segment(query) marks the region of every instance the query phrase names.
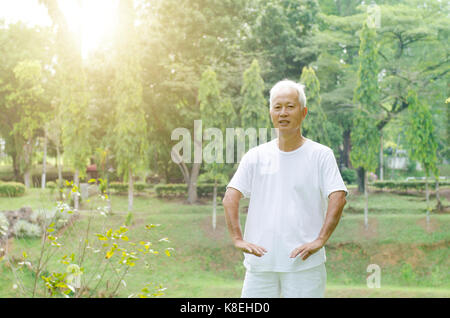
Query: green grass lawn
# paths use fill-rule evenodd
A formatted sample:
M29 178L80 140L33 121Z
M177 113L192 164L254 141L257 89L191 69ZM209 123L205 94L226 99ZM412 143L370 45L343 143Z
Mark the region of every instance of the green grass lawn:
M449 257L450 214L432 214L429 226L425 223L425 214L415 210L408 212L418 197L379 193L372 195L369 208L369 230L364 229L362 212L346 212L326 247L328 280L326 297L450 297ZM226 227L222 206L218 208L217 228L213 232L211 224L211 208L209 204L185 205L179 200L163 201L150 194L136 196L134 203L134 225L130 226L129 239L134 242L151 241L160 253L147 258L147 264L137 262L125 279L119 290L121 297L126 297L140 290L147 282L161 283L166 288L164 297L239 297L245 272L242 263L243 255L232 246ZM95 211L95 207L105 203L95 200L84 203L79 219L60 236L63 247L57 249L48 266L49 271L56 270L63 271L66 265L59 263L61 256L74 252L77 257L83 253L78 248L89 223L91 234L89 240L93 246L99 243L94 233L105 233L108 228L116 229L126 220L127 196L112 195L113 215L105 218ZM52 194L31 188L23 198L0 198L0 210L17 209L26 205L36 208L52 206ZM40 239L14 239L10 246L10 255L20 262L23 251L27 252L29 260L34 263L39 255ZM95 247L87 250L86 260L83 264L85 272L84 279L94 281L107 263L104 252L95 253ZM12 288L17 281L4 260L0 264L0 297L20 297L19 288ZM368 264L378 264L381 269L381 289L371 289L366 286L367 268ZM394 203L398 212L372 212L372 206L383 207L383 203ZM18 274L28 286L34 282L33 273L24 270ZM350 206L360 204L364 198L352 194L348 199ZM114 287L101 284L93 297L102 296L102 290ZM106 267L105 277L113 277L118 274ZM162 224L150 231L145 229L145 224ZM166 247L174 248L169 258L163 251ZM166 236L170 242L157 242ZM246 214L241 214L241 220L244 225ZM91 211L87 208L92 205Z

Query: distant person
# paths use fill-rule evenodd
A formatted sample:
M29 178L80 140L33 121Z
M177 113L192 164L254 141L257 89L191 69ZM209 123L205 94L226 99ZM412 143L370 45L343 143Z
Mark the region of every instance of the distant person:
M235 174L227 187L223 202L229 232L236 247L244 252L246 272L241 297L262 298L289 297L324 297L326 278L325 262L326 258L324 246L338 224L345 204L348 191L342 179L332 149L302 136L301 127L307 113L306 99L302 85L288 80L277 82L270 92L270 115L275 129L277 129L278 138L250 149L243 157ZM239 220L239 202L242 197L251 198L243 237Z

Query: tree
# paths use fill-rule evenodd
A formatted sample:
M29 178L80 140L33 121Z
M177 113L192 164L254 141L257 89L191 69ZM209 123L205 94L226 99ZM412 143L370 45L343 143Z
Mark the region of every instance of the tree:
M16 82L7 98L7 107L13 110L16 114L20 114L19 120L13 124L13 129L10 134L14 136L16 142L16 146L20 143L23 147L21 159L20 169L24 174L24 183L27 188L31 186L31 173L33 149L35 138L36 130L42 127L42 123L44 118L44 107L42 98L44 93L41 83L42 77L41 65L39 61L35 60L25 60L18 63L14 69L14 73Z
M186 127L191 133L191 144L199 145L200 141L194 133L194 121L199 119L201 115L199 105L198 92L201 75L208 66L212 66L217 74L222 78L223 91L232 98L232 104L238 106L243 61L247 61L248 57L242 50L243 39L247 36L248 18L252 18L255 13L248 10L249 2L238 0L213 0L209 1L185 0L157 0L150 3L141 10L139 19L143 22L138 28L142 36L143 56L144 102L148 119L153 121L149 129L153 161L159 163L157 169L158 174L181 178L186 182L188 190L188 203L194 203L197 199L197 190L196 185L201 166L198 162L187 163L182 160L171 161L171 155L177 155L166 151L174 146L170 136L177 127ZM178 166L181 176L174 175L174 163Z
M9 95L13 92L17 93L18 83L14 70L22 61L39 61L41 68L41 72L42 80L40 84L45 91L44 83L47 79L49 75L48 67L51 63L52 47L52 34L48 28L40 27L36 26L32 28L20 23L9 24L7 25L0 21L0 55L1 59L0 68L0 135L5 141L5 152L12 158L12 167L16 181L24 180L21 172L23 172L23 157L24 143L23 138L17 138L12 132L16 123L20 122L22 113L16 111L16 107L6 107L11 104L7 100ZM47 111L45 105L48 92L46 92L37 108ZM40 136L40 130L36 129L35 134Z
M203 73L200 83L198 100L199 100L203 124L209 128L205 131L206 137L210 141L214 137L214 141L211 141L205 149L207 158L204 158L206 162L206 170L209 177L208 179L212 179L214 183L213 194L213 203L212 224L214 231L216 227L217 186L218 181L226 180L226 167L224 163L224 152L225 148L223 144L223 139L228 123L233 121L234 111L232 104L227 99L221 100L219 85L216 74L212 68L208 68ZM210 134L206 133L207 132L213 132Z
M439 182L439 172L437 168L437 144L432 120L432 116L428 106L419 100L416 91L410 90L407 97L408 99L408 110L407 123L405 128L405 132L410 159L418 161L421 163L425 171L426 176L425 181L427 208L427 212L426 216L427 224L429 224L429 216L430 208L429 199L428 178L431 172L436 178L437 182Z
M368 202L367 179L367 171L374 172L378 163L377 155L379 148L379 136L377 128L375 124L377 105L379 103L378 80L377 46L375 29L366 22L365 22L360 34L361 42L359 53L360 59L360 66L358 72L358 82L355 91L354 99L358 107L354 122L354 127L352 131L351 136L353 147L350 156L353 166L364 169L364 193L365 199L364 220L365 228L368 229Z
M321 104L320 87L320 83L312 67L305 66L302 71L302 74L299 81L304 84L307 96L308 120L305 121L302 128L302 132L304 132L305 136L316 141L326 145L330 145L330 139L328 133L327 126L328 122L327 117L322 108Z
M245 129L250 128L271 128L267 100L264 96L264 82L260 74L260 69L258 61L255 58L249 68L243 73L243 85L241 90L242 100L242 106L240 110L241 124Z
M278 81L285 78L292 79L299 77L299 72L304 66L308 65L317 58L317 48L315 44L311 39L317 27L319 10L317 0L271 0L269 1L258 1L254 10L258 13L257 18L250 34L249 43L249 50L262 52L262 56L264 60L264 76L266 82L273 85Z
M56 77L60 83L58 112L61 114L61 123L62 131L61 138L64 149L64 158L74 169L74 181L77 190L79 187L79 178L85 176L86 165L91 153L91 147L90 140L91 130L88 113L89 99L86 76L81 53L81 33L72 33L69 29L66 19L60 9L56 0L40 0L47 8L49 15L57 29L56 39L57 55ZM74 195L74 207L77 211L79 207L79 201L78 194Z
M127 219L131 218L131 212L133 208L133 176L137 169L141 167L148 147L147 138L147 125L143 105L143 90L140 77L141 71L139 51L136 32L134 26L135 14L133 0L120 0L118 8L119 16L117 40L115 50L116 54L115 69L114 94L115 107L114 140L114 152L119 174L128 180L128 209L129 215Z

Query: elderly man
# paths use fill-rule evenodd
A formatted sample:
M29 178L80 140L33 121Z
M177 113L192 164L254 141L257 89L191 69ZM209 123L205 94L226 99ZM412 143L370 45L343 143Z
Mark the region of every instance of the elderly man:
M228 185L223 201L228 228L235 246L244 252L244 264L246 272L241 296L254 298L295 297L324 297L326 278L325 262L326 258L324 246L339 222L348 192L340 174L333 152L330 148L302 136L301 127L307 113L306 100L302 85L288 80L277 82L270 92L270 116L278 135L276 139L253 148L244 155L234 176ZM239 220L239 202L242 197L250 197L248 213L243 238Z

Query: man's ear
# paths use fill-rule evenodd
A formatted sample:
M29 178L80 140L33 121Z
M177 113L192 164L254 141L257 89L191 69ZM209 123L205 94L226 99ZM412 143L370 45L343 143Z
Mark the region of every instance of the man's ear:
M305 119L308 112L308 108L306 107L304 107L302 111L303 112L302 116L303 114L303 119Z

